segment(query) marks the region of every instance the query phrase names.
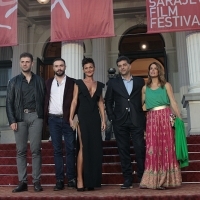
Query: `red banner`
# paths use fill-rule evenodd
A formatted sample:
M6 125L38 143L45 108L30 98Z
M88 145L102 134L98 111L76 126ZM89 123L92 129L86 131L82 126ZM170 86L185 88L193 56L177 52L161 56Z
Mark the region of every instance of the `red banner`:
M114 36L114 29L113 8L113 4L112 0L51 0L51 42L60 41L80 40L83 39L94 38L109 37Z
M17 5L17 0L8 0L6 1L0 0L0 46L10 46L17 45L17 9L18 3Z
M172 32L180 31L193 30L199 30L200 28L200 0L146 0L147 16L147 21L148 33Z

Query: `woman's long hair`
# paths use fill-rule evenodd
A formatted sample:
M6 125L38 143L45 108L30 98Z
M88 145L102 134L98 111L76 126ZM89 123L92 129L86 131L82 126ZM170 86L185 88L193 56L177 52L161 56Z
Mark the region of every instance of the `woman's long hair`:
M166 80L164 74L164 70L162 66L158 63L157 62L153 62L149 65L148 70L148 74L147 87L150 87L152 82L152 79L150 75L149 74L150 69L151 65L155 64L157 68L158 72L158 79L161 86L163 88L166 83Z

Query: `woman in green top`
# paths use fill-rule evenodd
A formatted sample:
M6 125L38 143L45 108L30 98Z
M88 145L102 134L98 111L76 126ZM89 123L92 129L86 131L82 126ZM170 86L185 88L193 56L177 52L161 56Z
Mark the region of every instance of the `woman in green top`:
M182 181L180 168L175 154L174 137L174 131L171 125L170 120L170 115L172 112L170 106L177 117L181 118L178 106L175 100L172 87L170 83L166 82L164 75L164 71L162 66L158 62L154 62L149 65L148 72L148 79L147 84L143 87L142 92L142 99L143 103L145 102L146 107L147 111L146 132L146 151L145 170L140 184L140 188L163 189L170 187L175 187L180 186Z

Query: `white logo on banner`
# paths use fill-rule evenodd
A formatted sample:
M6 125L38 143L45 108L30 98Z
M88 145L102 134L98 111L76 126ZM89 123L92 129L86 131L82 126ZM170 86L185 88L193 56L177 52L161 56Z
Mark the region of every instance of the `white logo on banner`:
M64 11L66 15L66 18L70 19L68 18L70 18L70 14L68 10L63 2L63 0L55 0L53 4L51 6L51 13L52 11L55 7L57 3L61 3L60 4Z
M8 2L4 2L3 0L0 0L0 6L4 6L11 5L17 3L17 1L18 0L12 0ZM16 9L17 11L17 4L16 5L8 10L5 15L5 18L8 18ZM11 26L7 25L4 25L0 24L0 28L4 28L11 29Z

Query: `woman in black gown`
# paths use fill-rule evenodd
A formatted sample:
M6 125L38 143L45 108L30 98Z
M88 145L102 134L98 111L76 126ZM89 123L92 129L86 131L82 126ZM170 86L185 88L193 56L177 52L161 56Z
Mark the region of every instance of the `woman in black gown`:
M102 140L101 131L104 131L106 126L105 123L105 117L103 100L102 93L102 88L104 88L104 84L93 79L93 75L95 70L95 66L94 61L90 58L84 58L82 62L83 71L86 77L82 80L76 80L76 83L74 87L74 93L70 111L70 124L73 129L73 119L75 111L77 108L79 122L78 129L78 138L80 147L77 158L77 191L84 191L84 188L89 188L87 189L92 190L96 187L101 187L102 167L102 160L103 156L102 145Z

